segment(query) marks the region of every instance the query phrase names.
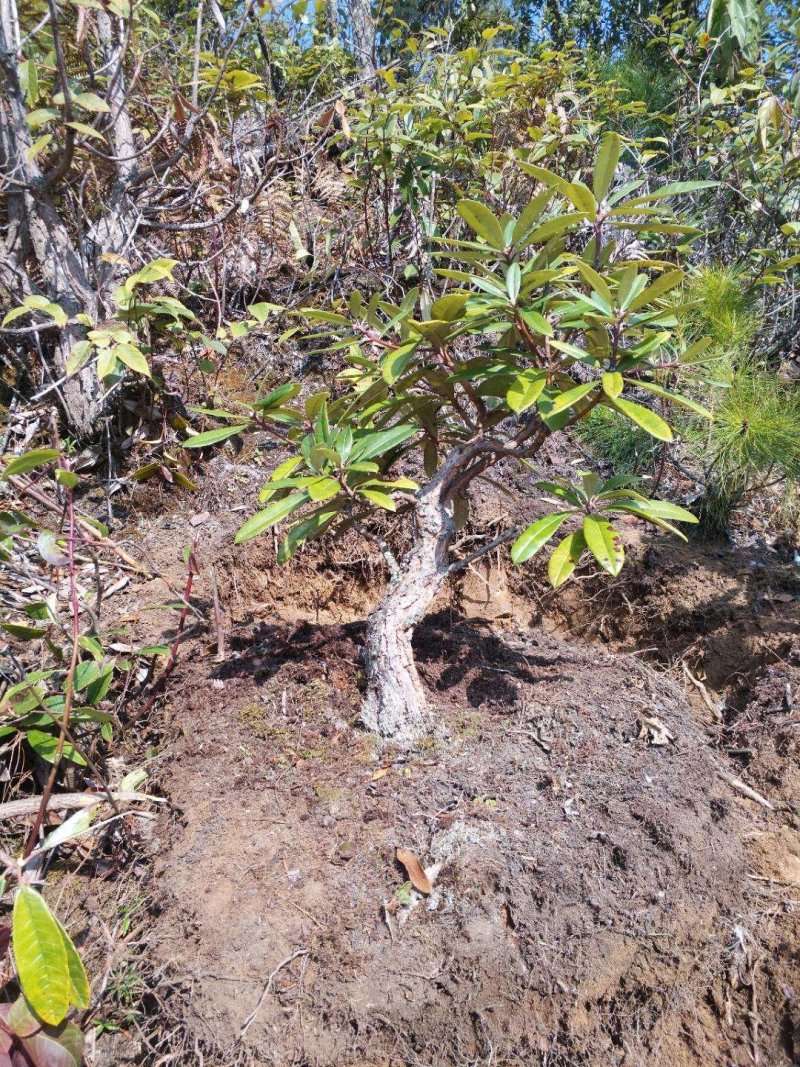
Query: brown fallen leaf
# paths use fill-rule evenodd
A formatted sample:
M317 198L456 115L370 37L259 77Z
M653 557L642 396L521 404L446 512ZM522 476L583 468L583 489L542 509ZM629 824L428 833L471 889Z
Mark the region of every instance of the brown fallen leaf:
M392 768L386 767L388 768L382 768L374 772L371 776L371 781L375 781L380 779L387 775Z
M431 884L422 866L416 856L410 851L406 849L396 848L396 859L405 867L408 877L415 889L424 894L430 894L432 890Z

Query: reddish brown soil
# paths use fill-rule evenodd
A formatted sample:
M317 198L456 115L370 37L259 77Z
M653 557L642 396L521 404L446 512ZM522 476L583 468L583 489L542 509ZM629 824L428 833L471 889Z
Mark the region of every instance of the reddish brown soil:
M468 572L417 635L417 658L443 726L436 737L409 756L381 748L358 728L360 624L383 584L381 568L354 540L337 549L337 559L303 558L289 570L276 570L270 543L256 542L234 555L229 541L242 516L207 497L196 605L210 614L209 566L216 566L225 614L225 656L218 663L213 625L190 640L153 728L162 734L155 772L175 811L157 827L158 854L148 887L153 917L140 929L138 950L158 975L173 1016L172 1062L187 1064L430 1065L724 1065L800 1063L800 802L796 572L776 554L722 550L668 547L664 541L633 544L631 569L620 584L580 580L557 603L531 575L508 574L500 563ZM124 589L118 602L139 640L161 639L174 625L174 612L148 609L171 598L162 582ZM176 585L180 583L179 547L192 537L187 514L152 521L143 542ZM426 867L441 864L432 895L409 908L395 848L409 848ZM99 1063L155 1063L159 1059L131 1035L100 1044ZM758 789L776 810L744 797L719 771ZM725 701L718 716L682 670L684 661L712 702ZM230 482L248 503L252 486ZM273 975L253 1023L241 1033Z

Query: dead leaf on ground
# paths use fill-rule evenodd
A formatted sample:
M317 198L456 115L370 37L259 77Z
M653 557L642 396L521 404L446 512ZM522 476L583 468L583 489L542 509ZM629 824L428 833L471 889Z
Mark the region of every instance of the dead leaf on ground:
M671 742L675 742L675 736L661 720L654 716L649 717L643 717L640 723L638 738L653 746L664 746Z
M424 894L430 894L432 890L432 885L422 866L416 856L410 851L406 849L396 848L396 859L403 865L414 888Z
M391 769L392 768L386 767L378 770L372 773L371 777L371 781L376 781L382 778L388 774Z

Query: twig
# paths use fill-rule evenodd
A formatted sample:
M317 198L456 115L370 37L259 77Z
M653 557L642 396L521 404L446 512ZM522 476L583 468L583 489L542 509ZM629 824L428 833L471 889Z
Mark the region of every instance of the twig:
M270 975L255 1007L242 1025L239 1036L239 1040L243 1039L256 1018L266 998L271 991L273 982L278 973L296 959L301 956L305 956L309 954L310 950L306 948L301 949L297 949L289 956L280 962Z
M720 706L712 700L707 688L700 680L693 676L684 662L682 664L684 674L687 678L698 690L704 702L712 713L716 721L721 722L723 718Z
M211 581L217 645L217 651L216 658L218 662L222 662L225 657L225 646L222 614L219 595L217 578L215 565L211 566Z
M56 793L51 796L51 810L78 809L108 802L108 797L103 793ZM41 803L42 797L37 795L18 799L4 804L0 804L0 822L35 814ZM110 793L115 802L142 802L165 803L167 799L134 792L125 791Z
M80 607L77 589L75 561L75 550L76 528L73 487L65 486L68 524L67 535L67 551L72 631L72 645L70 661L65 680L64 693L64 705L55 755L52 761L52 766L45 785L36 817L25 845L24 856L27 859L33 851L58 774L66 740L73 705L75 674L79 656L80 626ZM62 460L63 469L69 470L69 464Z
M193 542L189 549L187 564L188 568L186 585L182 599L183 605L179 619L176 635L170 650L169 658L162 672L155 681L149 698L144 707L136 716L136 718L144 718L152 709L158 696L171 674L176 664L179 646L184 634L187 616L190 604L194 576L199 573L195 556L195 543Z
M718 776L736 790L746 797L758 803L770 811L775 811L774 807L769 801L756 791L737 778L721 768L717 768L717 772Z

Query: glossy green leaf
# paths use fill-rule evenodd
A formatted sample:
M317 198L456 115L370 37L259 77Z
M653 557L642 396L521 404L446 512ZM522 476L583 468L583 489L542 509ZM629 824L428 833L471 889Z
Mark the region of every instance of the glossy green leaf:
M598 152L593 179L593 187L594 195L598 201L602 201L606 196L611 186L613 179L622 151L622 143L619 135L612 131L608 131L602 138Z
M309 495L305 492L292 494L272 503L265 509L257 512L238 529L234 539L237 544L253 538L261 534L292 513L309 500Z
M506 400L510 409L517 413L524 411L534 404L543 391L547 381L547 375L545 371L537 370L527 370L518 375L506 393Z
M415 424L400 424L386 430L376 431L360 437L355 441L351 454L353 460L367 460L386 453L404 442L420 429Z
M558 545L551 556L548 566L548 578L554 589L560 588L572 575L586 547L585 539L582 531L578 530L567 535Z
M496 250L503 250L505 246L505 239L502 226L494 214L483 204L478 201L467 200L457 202L456 209L458 213L477 235L481 237Z
M674 393L659 386L654 383L637 380L629 380L631 384L643 389L679 405L685 407L710 420L714 417L712 412L698 402L681 394Z
M243 423L224 427L220 427L200 433L187 439L183 443L183 448L203 448L223 441L250 428L251 423Z
M659 415L647 408L628 400L619 397L608 403L656 439L668 442L673 440L673 434L671 428Z
M652 302L672 289L681 284L685 276L683 270L673 270L661 275L629 303L629 310L634 311Z
M314 502L322 502L331 498L337 494L341 488L340 484L336 479L329 477L323 477L313 481L307 486L307 490L310 500Z
M559 394L555 399L549 412L550 415L556 415L562 412L578 403L594 390L596 389L599 383L596 380L578 385L573 388Z
M397 506L391 495L375 490L357 488L357 493L383 509L393 512L397 511Z
M558 530L572 513L568 512L549 514L531 524L515 541L511 550L511 559L516 564L520 564L528 560L540 550Z
M56 449L42 448L32 450L11 460L4 469L3 476L7 477L26 473L40 466L50 463L59 458L60 453Z
M583 534L588 547L603 570L615 577L619 574L624 563L624 551L619 533L614 529L608 521L593 515L586 515L583 522Z
M48 1024L57 1025L65 1018L70 1007L72 987L68 956L60 926L41 895L29 886L22 885L18 890L13 910L12 929L14 955L19 981L26 998L39 1017Z
M622 375L618 372L605 372L602 376L602 384L603 392L608 396L612 398L617 398L622 393L624 386L624 380Z

